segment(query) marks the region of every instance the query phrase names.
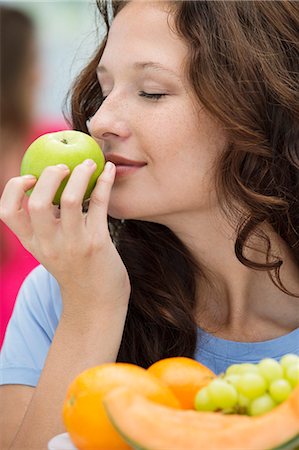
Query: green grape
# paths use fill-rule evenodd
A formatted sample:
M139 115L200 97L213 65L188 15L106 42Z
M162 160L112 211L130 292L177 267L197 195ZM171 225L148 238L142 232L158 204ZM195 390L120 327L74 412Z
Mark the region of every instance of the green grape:
M259 371L257 365L258 364L248 363L242 363L239 372L240 376L241 375L249 373L258 373Z
M223 414L234 414L236 413L235 406L234 408L230 408L224 409L220 412Z
M295 354L286 354L280 359L280 363L284 370L286 371L288 367L294 363L298 362L299 360L299 356L298 356Z
M272 358L265 358L259 362L258 367L260 373L264 378L264 379L270 383L275 380L283 378L283 369L279 362Z
M250 404L250 400L248 398L243 395L239 393L238 395L237 408L236 408L239 414L246 414L248 413L248 409Z
M236 387L237 387L238 380L240 379L240 375L236 374L229 374L231 375L226 375L224 378L225 381L230 384Z
M292 387L290 383L285 379L277 379L272 382L269 387L269 392L272 398L275 402L280 403L286 400L291 392L292 391Z
M217 408L215 404L214 404L206 386L198 391L195 397L194 404L196 410L201 411L215 411Z
M236 405L238 396L237 393L236 388L222 379L213 379L207 387L210 396L212 400L218 408L224 409L228 409L232 408Z
M295 387L298 384L299 380L299 362L297 362L288 366L288 367L286 370L286 375L285 373L286 378L290 383L293 386L291 387Z
M230 375L239 374L239 372L241 368L242 365L240 364L232 364L232 365L228 367L225 373L225 376Z
M239 392L246 397L251 400L264 394L266 390L267 385L263 377L258 373L246 373L242 375L238 381L237 386Z
M250 404L248 409L249 415L253 416L257 416L263 414L272 410L276 405L274 401L268 393L265 394L253 400Z

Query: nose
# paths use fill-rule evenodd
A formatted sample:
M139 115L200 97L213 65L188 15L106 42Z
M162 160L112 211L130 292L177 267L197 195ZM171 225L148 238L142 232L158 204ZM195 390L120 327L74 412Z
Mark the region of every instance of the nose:
M128 120L128 108L126 102L119 97L117 97L111 93L103 102L94 115L89 119L88 128L91 135L97 140L101 141L103 146L119 141L123 140L129 137L131 133L130 132Z

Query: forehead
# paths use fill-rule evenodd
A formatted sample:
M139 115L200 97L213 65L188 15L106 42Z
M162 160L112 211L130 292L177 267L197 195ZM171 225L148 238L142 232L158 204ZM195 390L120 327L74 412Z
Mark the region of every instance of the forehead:
M175 32L173 18L165 6L165 2L161 2L157 1L151 2L140 0L134 0L126 4L116 16L109 31L107 43L101 59L101 64L108 65L124 62L133 64L137 60L143 60L160 61L161 63L181 67L187 51L186 46L179 36Z

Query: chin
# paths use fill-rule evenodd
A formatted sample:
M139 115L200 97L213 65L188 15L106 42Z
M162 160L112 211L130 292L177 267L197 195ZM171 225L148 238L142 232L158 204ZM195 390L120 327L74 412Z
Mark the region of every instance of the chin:
M108 214L111 218L119 220L137 220L150 222L159 223L163 224L163 217L165 220L164 214L159 214L155 207L152 210L152 215L149 205L138 205L131 201L120 205L114 205L110 204L108 208Z
M112 214L109 213L108 216L113 219L118 220L125 220L125 218L118 215Z
M130 201L128 202L123 202L120 204L116 205L112 205L111 202L108 208L108 215L113 218L121 220L128 219L126 220L131 219L138 220L141 216L140 212L134 203L134 202Z
M135 217L127 213L129 212L122 209L123 210L118 210L110 208L108 210L108 214L111 218L119 220L131 219L135 219Z

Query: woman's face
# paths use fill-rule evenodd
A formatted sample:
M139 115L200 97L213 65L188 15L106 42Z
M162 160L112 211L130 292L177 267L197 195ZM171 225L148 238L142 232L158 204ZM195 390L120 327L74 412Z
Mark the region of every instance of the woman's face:
M159 2L130 1L119 13L114 20L108 36L108 41L98 67L98 76L105 100L91 120L89 126L90 132L100 143L107 159L117 163L117 173L110 200L109 214L116 218L142 219L167 224L171 223L172 218L184 213L207 211L215 201L213 182L213 164L226 144L225 133L217 123L196 103L184 73L184 65L187 55L186 45L171 29L172 20L167 11L163 10ZM124 166L115 156L135 161L132 167Z

